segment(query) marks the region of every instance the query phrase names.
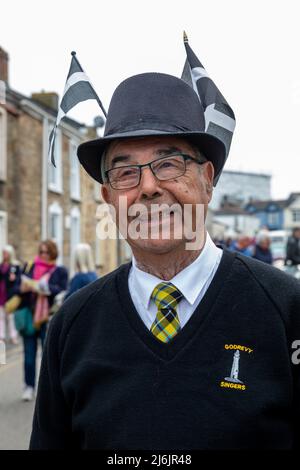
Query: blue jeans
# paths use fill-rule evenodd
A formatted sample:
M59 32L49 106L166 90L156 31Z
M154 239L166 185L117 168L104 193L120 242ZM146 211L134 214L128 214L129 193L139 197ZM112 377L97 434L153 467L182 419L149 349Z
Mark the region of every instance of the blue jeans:
M47 328L47 324L45 323L41 325L41 328L34 335L30 336L23 336L24 350L24 374L25 384L34 388L35 384L36 370L36 359L38 344L38 339L40 338L42 349L44 344Z

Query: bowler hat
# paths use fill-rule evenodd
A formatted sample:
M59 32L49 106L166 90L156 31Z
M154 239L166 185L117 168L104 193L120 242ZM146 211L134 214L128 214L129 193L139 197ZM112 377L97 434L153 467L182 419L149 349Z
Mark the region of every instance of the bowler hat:
M116 89L112 97L109 108L103 137L82 143L78 148L78 155L80 162L88 173L98 182L103 183L101 172L101 159L106 146L115 139L123 139L152 136L174 136L185 138L198 147L202 154L213 163L215 171L215 180L225 164L226 152L224 143L216 137L205 132L205 125L204 112L197 94L189 85L182 80L170 75L159 73L145 73L130 77L121 83Z

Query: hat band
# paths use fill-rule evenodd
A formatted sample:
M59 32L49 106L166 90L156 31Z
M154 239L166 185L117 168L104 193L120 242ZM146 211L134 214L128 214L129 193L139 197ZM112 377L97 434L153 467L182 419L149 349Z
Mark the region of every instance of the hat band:
M153 130L153 131L170 133L175 132L187 132L204 131L201 129L191 129L185 126L174 123L169 123L169 121L163 121L148 119L138 119L132 123L127 121L119 125L114 126L109 128L104 132L104 136L110 137L108 135L127 133L134 131L140 131ZM168 124L165 123L168 122Z

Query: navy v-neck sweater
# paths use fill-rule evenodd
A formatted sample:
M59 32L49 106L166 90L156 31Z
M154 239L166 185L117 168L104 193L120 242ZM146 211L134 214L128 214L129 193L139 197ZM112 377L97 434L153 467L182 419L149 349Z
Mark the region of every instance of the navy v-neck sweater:
M291 449L299 445L300 409L300 355L295 348L295 341L300 340L300 282L276 269L242 255L224 250L219 267L205 295L189 321L169 344L160 343L147 329L136 311L128 290L128 276L130 264L124 265L71 296L51 322L43 355L30 449L121 449L172 450L213 449Z

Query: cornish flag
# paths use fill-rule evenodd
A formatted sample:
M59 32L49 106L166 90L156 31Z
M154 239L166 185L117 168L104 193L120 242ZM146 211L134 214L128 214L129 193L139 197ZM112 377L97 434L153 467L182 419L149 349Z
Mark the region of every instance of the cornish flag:
M204 110L205 118L205 131L219 138L225 144L226 150L226 159L227 159L236 122L233 111L210 77L189 45L187 36L184 32L184 41L187 57L181 78L191 86L192 86L198 95Z
M63 95L61 100L55 125L49 137L49 153L48 151L49 160L55 167L55 159L54 155L56 132L58 126L60 122L67 114L74 107L81 102L91 99L96 99L106 118L106 113L104 108L88 77L83 70L76 56L76 52L72 52L72 59Z

